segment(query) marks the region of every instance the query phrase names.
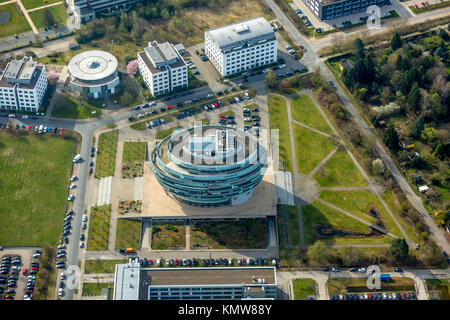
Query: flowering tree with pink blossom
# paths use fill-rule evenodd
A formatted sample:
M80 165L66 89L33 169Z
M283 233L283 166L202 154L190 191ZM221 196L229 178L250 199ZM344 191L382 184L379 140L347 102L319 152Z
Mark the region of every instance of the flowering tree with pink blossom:
M131 60L127 65L127 70L130 75L135 75L137 73L138 69L138 62L135 58L135 60Z
M51 71L47 73L47 78L49 82L53 85L57 82L59 78L59 74L53 71Z

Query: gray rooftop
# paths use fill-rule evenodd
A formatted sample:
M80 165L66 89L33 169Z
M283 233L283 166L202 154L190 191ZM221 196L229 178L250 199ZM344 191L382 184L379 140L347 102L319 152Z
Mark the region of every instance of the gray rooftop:
M140 263L130 263L126 264L116 264L115 276L114 295L114 300L138 300L139 298Z
M226 26L208 30L204 33L209 35L213 41L217 43L220 48L224 48L244 43L255 40L256 41L263 38L275 37L273 29L269 22L264 18L260 17L239 22Z

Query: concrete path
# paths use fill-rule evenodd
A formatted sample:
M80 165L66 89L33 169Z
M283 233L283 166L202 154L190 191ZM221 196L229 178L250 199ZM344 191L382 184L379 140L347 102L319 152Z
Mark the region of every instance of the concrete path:
M138 201L138 200L142 201L143 197L143 177L138 177L134 178L135 182L134 195L134 200Z
M32 30L35 34L39 34L39 32L35 26L33 22L28 13L28 12L23 5L21 1L22 0L17 0L17 3L21 10L27 20L28 23L32 29Z
M152 227L151 219L143 219L142 221L141 234L142 235L141 239L141 243L140 247L143 249L147 249L149 250L151 249Z
M61 1L59 2L58 2L46 5L40 7L34 8L27 10L28 14L29 13L40 10L46 8L62 4L65 2Z
M312 178L317 171L320 170L325 163L338 151L339 147L335 147L318 165L309 173L309 177Z
M291 205L295 205L294 200L293 188L292 181L292 176L291 172L281 171L274 171L275 188L276 198L278 204Z
M101 178L99 182L98 194L98 198L97 205L99 206L112 203L111 202L111 189L112 177L107 177L105 178Z

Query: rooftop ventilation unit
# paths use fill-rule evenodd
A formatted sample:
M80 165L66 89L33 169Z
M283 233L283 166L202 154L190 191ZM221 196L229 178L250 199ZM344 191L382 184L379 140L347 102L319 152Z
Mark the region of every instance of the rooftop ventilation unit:
M238 34L245 32L249 30L249 26L245 24L240 24L242 25L237 25L235 29Z

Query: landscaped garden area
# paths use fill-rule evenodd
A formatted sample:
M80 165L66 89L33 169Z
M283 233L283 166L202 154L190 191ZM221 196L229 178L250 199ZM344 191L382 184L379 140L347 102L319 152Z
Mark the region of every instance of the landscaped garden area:
M191 222L191 231L190 242L192 248L225 249L263 249L267 247L266 219L253 219L249 218L244 220L232 221L196 222Z
M84 271L86 274L99 273L114 273L116 264L121 264L126 263L129 261L126 259L123 259L119 260L85 260L85 264Z
M0 131L0 169L1 173L0 192L1 196L0 207L0 244L5 247L40 246L46 243L55 244L60 237L66 204L69 180L72 166L72 158L79 148L78 144L80 139L77 134L65 131L64 135L39 135L21 131Z
M118 130L113 130L101 134L99 137L97 152L96 169L96 177L101 178L110 176L114 176L115 168L115 164L117 148L118 138L119 133Z
M83 288L82 295L85 296L99 296L102 294L102 290L110 288L111 291L114 287L114 283L100 283L94 282L96 283L85 283L83 284Z
M129 200L125 201L120 199L118 207L118 212L119 214L136 213L141 213L142 211L142 201L140 200Z
M312 279L293 279L293 284L294 300L305 300L310 297L315 298L316 294L316 282Z
M120 218L117 220L116 241L115 246L116 250L123 248L132 248L136 249L140 248L141 234L141 220L136 220Z
M153 250L168 250L172 248L183 248L187 245L185 243L186 233L185 224L179 223L172 223L168 224L160 223L153 223L152 228L152 237L151 246Z
M146 142L135 142L125 141L123 144L122 167L122 178L130 178L139 177L143 176L144 170L144 163L146 156Z
M108 250L109 234L110 221L111 211L111 204L107 205L91 207L88 238L87 245L87 250Z

